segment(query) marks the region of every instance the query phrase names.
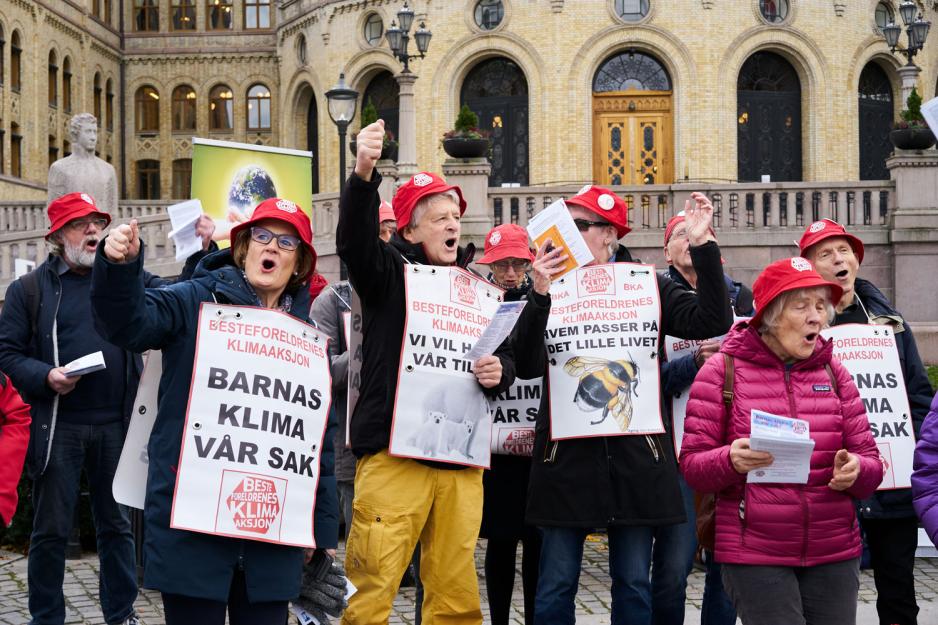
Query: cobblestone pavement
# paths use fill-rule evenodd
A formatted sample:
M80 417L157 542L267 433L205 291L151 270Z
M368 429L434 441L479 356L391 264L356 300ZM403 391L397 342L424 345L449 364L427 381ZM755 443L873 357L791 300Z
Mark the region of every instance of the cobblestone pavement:
M609 623L610 581L607 571L607 544L604 536L591 536L586 546L576 609L578 624ZM64 590L67 604L66 623L70 625L103 625L97 599L98 583L98 560L94 554L86 554L83 559L67 562ZM22 625L28 622L26 560L22 555L0 551L0 625ZM938 560L918 559L916 566L917 593L921 610L919 623L938 623ZM143 625L163 625L162 606L157 592L142 589L135 606ZM859 596L859 623L875 623L875 589L870 571L863 571ZM687 624L698 623L703 589L703 573L694 570L689 580L687 595ZM395 625L414 623L414 589L406 588L399 593L389 622ZM476 551L476 562L479 575L485 624L489 623L482 566L485 542L481 540ZM512 623L524 624L519 571L517 575L512 611Z

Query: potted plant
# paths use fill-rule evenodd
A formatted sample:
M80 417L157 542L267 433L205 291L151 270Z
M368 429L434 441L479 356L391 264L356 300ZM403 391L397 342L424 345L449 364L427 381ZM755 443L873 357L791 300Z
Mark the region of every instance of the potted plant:
M479 120L477 115L464 104L461 108L454 125L454 129L447 131L443 136L442 143L444 151L453 158L474 158L481 157L487 154L490 146L488 132L478 129Z
M392 131L386 128L380 159L388 159L396 161L398 154L398 144ZM369 99L361 114L361 127L363 128L377 121L378 117L377 111L372 101ZM349 146L353 156L357 153L356 133L351 134L351 140Z
M890 140L896 148L908 150L922 150L931 147L936 141L934 134L925 122L921 112L922 99L914 87L907 99L907 108L900 113L901 120L896 123L890 134Z

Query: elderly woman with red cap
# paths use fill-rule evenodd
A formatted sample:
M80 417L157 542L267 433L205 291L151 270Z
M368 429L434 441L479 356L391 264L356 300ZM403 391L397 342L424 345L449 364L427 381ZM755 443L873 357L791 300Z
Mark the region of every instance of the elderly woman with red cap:
M565 202L594 259L586 269L598 280L583 272L584 291L616 290L612 280L601 276L629 274L641 280L642 296L638 301L629 289L604 302L574 301L571 310L599 311L599 320L609 319L604 315L639 301L650 302L645 323L585 324L579 321L568 325L551 308L571 289L552 281L566 259L561 246L542 245L533 264L533 287L515 330L515 354L518 377L546 376L537 420L526 519L541 529L543 542L534 623L566 624L574 622L574 605L585 537L594 528L606 528L609 536L609 564L612 581L612 624L652 623L652 601L649 574L652 545L656 528L685 521L673 447L660 422L660 389L648 367L658 368L657 347L663 335L703 339L724 333L732 323L719 249L710 232L712 206L705 196L695 193L685 212L691 257L698 276L696 296L645 265L616 266L633 260L618 240L629 232L626 203L607 189L589 185ZM576 354L549 337L579 336L611 326L615 345L631 344L654 347L642 352L642 375L652 382L633 392L640 382L639 370L626 348L607 359L590 358L587 344ZM555 434L560 423L602 424L611 411L626 425L617 432L586 433L560 440ZM581 376L575 399L561 408L557 388L567 374ZM632 414L631 408L619 409L619 403L648 394L643 414ZM583 415L582 410L597 410L605 404L600 416ZM650 423L637 432L632 430L632 422ZM578 306L583 302L595 306L588 310ZM545 330L552 328L545 343ZM626 312L617 319L631 318ZM553 355L565 350L562 358Z
M859 393L847 370L832 355L834 345L819 334L828 325L844 289L822 278L807 259L796 257L773 262L758 276L753 287L757 311L751 321L737 324L721 347L722 357L709 358L692 385L681 455L681 468L688 483L694 490L717 493L715 559L722 564L724 585L743 623L761 625L855 623L859 580L860 539L853 499L868 497L882 481L883 469ZM779 484L754 481L751 474L774 464L771 453L752 449L750 437L755 411L798 420L791 427L803 426L814 443L806 483L780 478Z
M374 168L381 151L384 128L381 119L358 133L356 165L341 198L336 249L348 268L350 280L362 304L363 357L359 398L350 417L350 444L358 460L355 479L354 514L346 552L347 574L359 591L352 596L342 622L357 625L386 623L400 582L418 540L421 547L420 574L425 590L422 614L425 623L479 624L482 618L473 553L482 517L482 469L390 454L394 418L416 398L398 395L409 303L404 270L409 264L464 268L472 259L459 245L460 218L467 207L459 188L428 172L417 173L400 186L392 202L398 230L387 245L378 239L379 186L381 178ZM470 392L494 396L508 388L515 378L510 346L505 343L491 355L480 357L471 367L477 386L469 378ZM453 272L432 270L428 275L450 276ZM410 386L414 395L423 389Z
M142 279L144 248L135 222L115 228L99 246L93 268L92 305L100 327L111 342L137 352L161 348L165 365L160 383L160 403L150 439L145 518L145 586L161 591L167 625L224 624L226 608L232 622L255 625L286 622L288 602L300 596L305 550L279 544L199 533L169 527L194 364L201 303L209 302L274 309L306 321L310 307L308 285L316 260L309 217L294 202L273 197L259 204L250 218L231 229L231 247L204 257L191 280L160 289L145 289ZM334 420L326 428L321 453L314 517L315 544L321 549L336 548L338 526L333 461Z

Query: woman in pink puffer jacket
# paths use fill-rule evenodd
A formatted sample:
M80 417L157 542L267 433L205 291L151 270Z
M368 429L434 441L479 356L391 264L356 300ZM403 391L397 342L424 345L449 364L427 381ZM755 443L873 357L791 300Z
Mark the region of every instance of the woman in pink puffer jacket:
M688 484L696 491L717 493L715 560L723 564L723 581L744 624L779 625L822 623L850 624L855 622L861 545L853 499L869 496L882 481L882 466L857 389L845 368L832 357L832 345L818 334L833 316L833 308L843 292L840 286L823 280L806 259L796 257L771 263L756 280L753 291L759 312L750 322L741 322L729 334L720 351L732 357L734 372L732 408L728 411L723 398L726 361L722 354L708 360L695 379L689 400L680 464ZM807 483L747 484L747 472L771 466L772 455L749 448L751 410L808 421L810 437L815 441Z

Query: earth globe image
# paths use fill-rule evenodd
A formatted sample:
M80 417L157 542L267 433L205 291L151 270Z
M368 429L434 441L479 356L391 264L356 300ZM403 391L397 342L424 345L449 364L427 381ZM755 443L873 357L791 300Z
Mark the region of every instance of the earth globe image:
M237 220L249 218L255 207L264 200L278 195L271 177L262 167L255 165L247 165L239 170L233 177L228 194L228 207L232 217Z

